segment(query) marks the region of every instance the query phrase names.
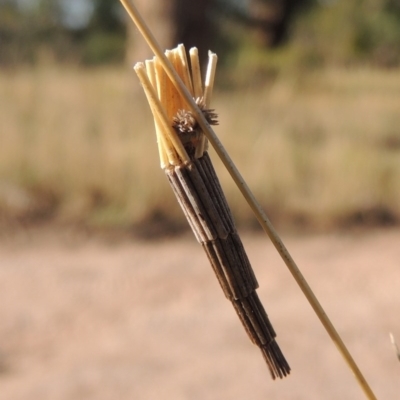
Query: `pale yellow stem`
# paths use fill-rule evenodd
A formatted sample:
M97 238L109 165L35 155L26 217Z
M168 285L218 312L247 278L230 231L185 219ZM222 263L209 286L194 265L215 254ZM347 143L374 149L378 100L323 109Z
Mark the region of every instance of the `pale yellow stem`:
M209 52L209 59L207 69L205 82L204 97L206 107L209 108L211 103L211 98L213 90L215 78L216 69L217 61L218 59L216 54L211 52Z
M161 125L159 118L154 118L157 141L159 153L161 168L163 169L169 165L167 153L165 148L169 146L165 143L165 136L162 134ZM146 60L146 71L150 81L154 89L157 90L157 82L154 63L154 60Z
M209 56L207 69L206 74L204 94L204 101L206 109L210 108L212 94L214 85L217 61L218 59L216 53L209 52ZM202 156L206 148L207 144L207 137L203 134L200 141L199 145L197 146L195 156L198 158Z
M198 49L194 47L195 48L191 48L189 52L191 61L191 67L192 77L194 92L194 97L197 99L203 97L203 91L201 77L201 72L199 59L198 54ZM200 141L196 148L195 153L195 157L198 158L202 157L205 149L207 141L206 136L202 134Z
M172 98L176 99L177 97L176 89L173 86L170 80L157 57L155 57L155 68L157 87L158 98L166 113L168 120L168 125L171 125L171 121L173 116L175 112L175 106L172 100ZM173 149L173 145L167 136L168 135L164 135L165 148ZM171 94L171 89L172 87L173 94ZM172 97L174 93L175 97Z
M190 161L189 157L174 129L169 125L169 121L164 109L158 98L156 93L148 77L143 63L137 63L134 68L140 80L148 100L154 116L159 121L162 134L168 136L173 145L173 149L166 149L166 150L170 164L177 165L188 162Z
M201 75L201 71L198 53L198 49L194 47L192 48L191 48L189 52L191 64L191 68L193 85L194 96L196 99L199 98L203 97L203 92Z
M166 72L164 67L163 69L166 76L166 96L165 100L162 100L162 103L166 109L169 120L172 121L173 118L178 110L187 108L185 99L179 94L178 90L175 86ZM177 56L174 50L167 50L165 55L176 71L175 66L177 62L176 58ZM158 59L158 60L163 67L162 60Z
M177 48L177 53L179 54L180 64L182 67L180 76L182 76L184 84L188 88L192 95L193 97L194 95L193 86L191 77L190 76L189 66L188 63L185 46L183 44L179 44Z

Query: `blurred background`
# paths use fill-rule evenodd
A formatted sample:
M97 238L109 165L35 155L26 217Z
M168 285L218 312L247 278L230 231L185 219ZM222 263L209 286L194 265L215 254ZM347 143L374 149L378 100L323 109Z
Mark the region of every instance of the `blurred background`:
M221 117L217 133L256 195L276 224L301 229L328 229L358 225L394 225L400 216L400 2L396 0L207 0L194 3L182 0L146 0L135 2L163 47L170 48L179 43L198 47L204 63L210 48L219 55L214 106ZM135 63L151 56L147 46L117 0L0 0L0 222L3 227L46 223L71 224L94 228L138 229L153 236L161 226L178 231L185 228L186 224L159 167L152 119L132 67ZM252 227L256 225L250 211L216 160L225 190L240 224Z
M364 399L361 391L270 242L253 230L259 225L211 148L211 155L261 287L258 292L277 332L278 341L294 372L282 382L271 382L259 351L250 343L228 301L223 296L205 256L191 234L160 166L152 116L132 66L152 55L117 0L0 0L0 398L5 400L58 399L145 399L204 400L248 398L254 399L311 400ZM169 49L180 43L198 47L204 66L209 48L219 56L213 105L219 115L218 136L279 232L379 399L399 398L399 363L388 336L390 331L399 342L400 178L400 0L135 0L136 5L162 46Z

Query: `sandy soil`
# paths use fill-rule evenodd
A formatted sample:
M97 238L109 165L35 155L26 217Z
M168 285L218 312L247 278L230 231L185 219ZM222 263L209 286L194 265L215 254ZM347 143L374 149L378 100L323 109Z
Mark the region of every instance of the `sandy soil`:
M269 241L262 236L245 235L243 239L260 284L259 294L278 334L278 341L292 367L292 375L281 381L272 381L258 349L250 343L229 303L225 298L199 245L190 237L153 242L123 241L111 244L98 240L67 240L61 235L47 235L43 239L31 234L21 239L0 241L0 398L16 400L77 399L203 399L252 399L309 400L365 399L362 391ZM400 365L389 339L391 331L400 343L400 229L365 233L299 237L282 237L379 399L400 399Z

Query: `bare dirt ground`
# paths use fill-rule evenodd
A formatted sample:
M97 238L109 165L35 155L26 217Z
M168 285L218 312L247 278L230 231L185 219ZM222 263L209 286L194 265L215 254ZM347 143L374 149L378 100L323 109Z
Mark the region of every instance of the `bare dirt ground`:
M259 294L278 334L278 341L292 367L292 375L281 381L272 381L258 349L250 343L229 302L225 299L202 250L192 237L151 242L124 240L111 244L97 239L66 238L62 233L31 234L11 239L4 235L0 243L0 398L5 400L88 399L194 399L249 399L310 400L365 399L363 393L273 247L265 236L244 235L243 239L260 284ZM400 229L370 232L300 237L282 237L379 399L400 399L400 365L389 339L391 331L400 343Z

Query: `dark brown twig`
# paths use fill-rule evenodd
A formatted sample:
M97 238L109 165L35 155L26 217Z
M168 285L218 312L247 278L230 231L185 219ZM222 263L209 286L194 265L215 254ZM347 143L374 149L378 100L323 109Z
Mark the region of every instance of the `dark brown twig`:
M216 276L225 295L232 303L251 341L259 347L268 366L273 380L277 377L282 378L290 373L290 368L278 345L275 340L276 334L258 297L256 291L258 284L244 248L236 229L233 218L210 159L206 151L201 158L193 160L187 164L164 169L166 174L179 203L192 229L197 240L202 246L205 251Z

